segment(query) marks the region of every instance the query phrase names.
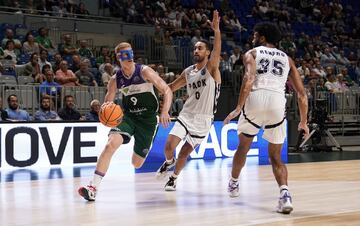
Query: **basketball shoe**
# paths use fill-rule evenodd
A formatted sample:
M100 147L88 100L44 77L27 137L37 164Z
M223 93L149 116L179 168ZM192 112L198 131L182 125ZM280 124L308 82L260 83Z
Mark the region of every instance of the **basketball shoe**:
M83 197L85 199L89 201L95 201L96 193L96 189L95 187L91 185L86 185L88 186L80 187L78 190L79 195Z
M172 176L170 176L168 181L165 185L165 191L176 191L176 180L178 179Z
M239 183L238 181L234 181L231 177L228 184L228 192L230 197L238 197L239 195Z
M292 211L293 210L292 199L289 192L287 191L283 193L283 194L279 199L277 208L277 212L286 214L290 214Z
M169 170L174 166L175 166L176 161L174 157L171 163L167 163L165 160L164 162L161 166L157 171L156 173L156 177L158 180L163 179L166 177L168 170Z

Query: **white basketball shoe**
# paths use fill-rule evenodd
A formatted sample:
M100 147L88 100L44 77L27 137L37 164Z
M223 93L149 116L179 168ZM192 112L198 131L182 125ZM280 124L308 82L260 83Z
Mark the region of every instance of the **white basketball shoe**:
M285 214L290 214L293 210L292 199L289 192L287 191L283 193L283 194L279 199L277 208L277 212Z

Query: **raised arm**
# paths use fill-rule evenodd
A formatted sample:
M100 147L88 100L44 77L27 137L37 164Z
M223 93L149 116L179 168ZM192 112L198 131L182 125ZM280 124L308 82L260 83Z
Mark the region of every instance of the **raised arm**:
M168 127L170 120L169 112L172 102L173 95L170 88L169 87L162 78L158 76L156 72L151 68L147 66L145 66L142 71L142 73L143 77L154 85L159 91L161 93L164 95L164 102L163 107L161 111L160 118L160 122L164 127Z
M308 102L308 100L307 95L298 71L293 61L289 56L290 72L289 79L296 92L297 92L299 109L300 113L300 122L298 126L299 131L300 129L304 130L305 134L304 135L306 138L309 134L309 129L307 125Z
M169 86L172 92L174 92L179 89L186 85L186 83L185 70L184 70L179 77L175 79L172 83L169 84Z
M240 114L242 109L249 94L252 88L253 82L255 81L256 69L256 64L253 50L249 50L244 56L243 61L245 68L245 72L241 88L240 90L238 102L236 108L225 118L224 123L225 124L226 124L231 120Z
M221 83L221 76L217 75L219 74L214 72L219 68L220 59L221 47L221 34L219 26L219 15L217 10L213 10L213 19L211 23L211 26L214 32L214 41L213 48L211 53L210 58L207 64L207 67L211 74L214 78L216 82Z

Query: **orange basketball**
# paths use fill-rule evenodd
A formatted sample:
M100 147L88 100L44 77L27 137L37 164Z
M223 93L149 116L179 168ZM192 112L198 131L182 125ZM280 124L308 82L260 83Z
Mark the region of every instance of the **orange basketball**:
M121 121L124 114L123 115L123 111L120 106L112 102L108 102L110 103L104 103L101 107L99 114L99 119L102 124L108 127L110 127L112 128L117 126Z

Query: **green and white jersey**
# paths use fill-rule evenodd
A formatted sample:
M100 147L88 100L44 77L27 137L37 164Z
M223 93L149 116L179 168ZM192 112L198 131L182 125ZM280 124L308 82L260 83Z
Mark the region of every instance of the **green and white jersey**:
M143 78L141 72L144 65L136 64L134 74L130 77L125 77L120 69L116 74L116 79L117 87L119 91L123 95L122 102L124 113L129 116L148 117L155 116L157 114L159 107L157 96L155 92L153 84L148 82Z

